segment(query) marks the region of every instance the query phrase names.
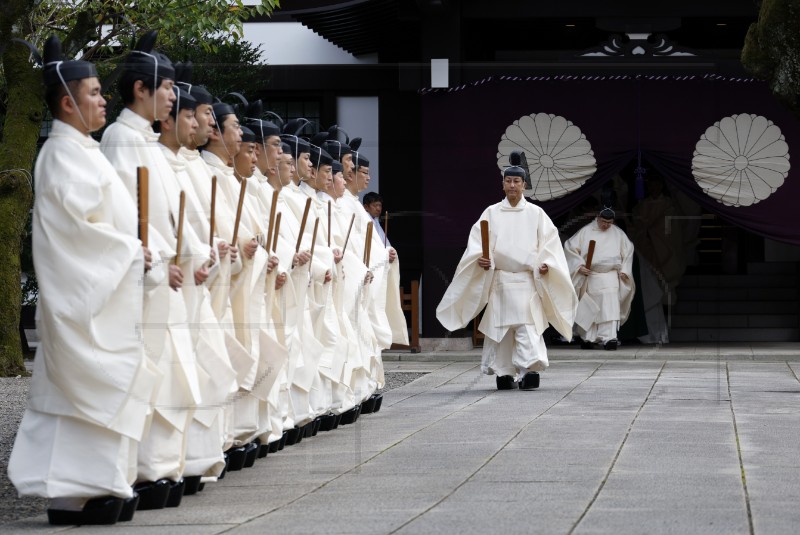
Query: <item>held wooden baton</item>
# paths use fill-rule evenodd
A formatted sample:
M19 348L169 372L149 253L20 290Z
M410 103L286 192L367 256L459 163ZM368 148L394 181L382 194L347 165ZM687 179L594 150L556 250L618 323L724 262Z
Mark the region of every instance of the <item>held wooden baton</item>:
M299 252L306 223L308 216L310 208L311 203L311 199L309 197L306 201L304 212L301 222L300 230L297 241L296 246L296 253Z
M373 229L373 223L369 222L366 229L365 244L364 260L364 264L369 268L369 264L371 251L371 244Z
M272 251L277 253L277 246L279 234L280 225L281 221L281 213L278 213L276 217L274 230L274 234L272 242Z
M310 250L310 254L309 267L309 269L311 265L311 261L313 260L315 245L316 238L318 227L319 222L319 218L316 218L313 232L312 237L312 241Z
M327 244L330 249L331 237L331 202L329 199L327 209L328 207L327 220Z
M482 257L488 260L489 258L489 224L488 220L481 220L480 223L481 234L482 250Z
M214 246L215 224L215 215L216 193L217 177L212 175L211 193L210 216L210 227L209 244L212 248Z
M180 194L179 211L179 215L177 231L177 243L176 254L174 258L174 264L179 265L180 261L180 257L182 245L182 239L184 219L185 209L185 192L181 190Z
M240 192L233 234L231 245L235 247L237 242L239 226L240 224L244 199L246 190L246 180L242 178L241 183Z
M147 167L137 167L137 181L138 199L139 221L139 237L143 246L147 248L148 244L149 212L149 176Z
M596 243L595 240L590 240L586 259L585 266L587 269L591 269L592 261Z
M276 217L276 213L278 197L278 191L274 189L273 193L267 232L265 249L269 253L271 247L273 230Z
M350 235L353 226L355 215L356 214L352 214L351 219L346 237L342 251L342 256L346 250Z
M389 212L387 211L385 212L384 223L384 247L386 247L388 239L388 226Z

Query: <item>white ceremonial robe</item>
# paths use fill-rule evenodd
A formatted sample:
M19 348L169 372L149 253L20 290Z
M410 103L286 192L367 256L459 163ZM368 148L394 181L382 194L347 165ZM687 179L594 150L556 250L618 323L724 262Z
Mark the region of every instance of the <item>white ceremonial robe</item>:
M486 209L471 230L467 247L457 267L456 272L437 309L437 318L444 327L451 331L464 327L486 306L479 330L485 335L482 365L482 373L514 376L518 382L528 371L542 371L549 365L542 335L549 323L570 340L577 301L556 227L542 209L524 199L513 207L506 199ZM492 266L488 271L479 267L477 261L482 255L480 220L489 221L489 252ZM549 269L543 276L538 270L545 263Z
M196 409L186 434L186 476L217 477L224 468L225 435L224 430L224 406L231 402L238 389L235 371L230 362L224 334L211 306L211 295L205 284L196 285L193 276L185 276L182 291L187 304L190 329L194 350L197 356L202 402ZM180 190L185 194L185 217L184 226L188 236L196 240L205 237L206 243L194 246L204 252L210 243L210 226L202 202L196 193L194 185L188 174L188 162L184 157L162 146L166 158L173 170ZM221 262L217 261L210 269L219 270Z
M232 274L241 271L242 262L240 253L235 262L230 262L230 254L226 256L210 274L205 284L210 293L210 303L222 334L231 365L235 371L248 367L253 358L236 338L230 296ZM197 235L203 235L210 231L212 184L212 177L218 174L204 160L198 151L181 148L180 155L186 160L186 171L194 188L199 204L205 212L205 218L197 217L197 221L208 225L209 231L204 229ZM236 207L231 208L226 195L220 190L219 176L215 194L214 221L216 246L223 240L227 243L232 239ZM230 448L234 445L235 425L233 409L234 398L239 394L235 394L222 405L223 451ZM238 393L238 371L235 380Z
M28 403L8 465L8 475L20 494L54 498L87 498L108 495L128 498L136 475L137 442L143 437L151 409L150 402L161 375L146 359L139 330L142 307L143 252L137 236L137 210L115 170L99 150L98 142L57 119L38 157L34 173L36 188L33 222L33 254L40 291L36 325L42 339L36 353Z
M635 290L635 285L632 273L634 247L623 231L613 224L603 232L594 219L563 244L574 286L580 297L580 301L576 315L576 331L584 341L604 343L616 338L619 327L627 320ZM578 268L585 264L590 240L596 242L591 267L592 272L588 277L578 273ZM623 272L628 278L627 282L622 281L620 276Z
M158 365L164 376L155 405L155 413L149 430L139 447L138 481L154 481L161 479L179 480L185 468L185 433L196 407L201 401L197 363L188 326L187 308L183 294L172 290L168 283L168 264L176 254L179 211L179 193L172 170L165 158L158 143L158 137L147 120L126 108L120 114L116 122L106 128L101 143L101 149L121 177L133 199L138 199L136 172L138 166L146 166L149 172L149 246L154 256L162 265L163 277L156 279L150 273L146 279L143 330L146 354ZM190 240L184 240L180 256L191 261L200 260L193 257ZM184 277L194 276L184 269Z

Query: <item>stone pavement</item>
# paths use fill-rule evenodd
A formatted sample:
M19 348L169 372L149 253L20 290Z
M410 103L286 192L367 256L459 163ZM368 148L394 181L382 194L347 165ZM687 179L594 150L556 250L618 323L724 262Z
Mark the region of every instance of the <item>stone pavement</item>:
M477 360L462 362L439 360L386 362L386 370L431 372L411 383L386 393L382 412L361 417L357 423L320 435L258 461L254 468L232 473L198 495L186 497L178 509L138 512L132 522L104 528L51 528L43 515L1 527L8 533L43 533L69 531L127 534L212 533L335 533L339 534L414 533L677 534L753 534L796 533L800 524L800 383L800 351L778 357L733 355L633 359L622 352L582 352L582 358L555 358L537 391L496 391L493 377L481 376Z

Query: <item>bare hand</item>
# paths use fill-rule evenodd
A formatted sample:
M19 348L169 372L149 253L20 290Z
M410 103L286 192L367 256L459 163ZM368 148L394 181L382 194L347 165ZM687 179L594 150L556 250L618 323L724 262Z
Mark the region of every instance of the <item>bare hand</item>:
M198 286L202 285L207 279L209 275L208 268L204 266L194 272L194 276L195 284Z
M479 266L485 270L489 270L491 266L491 262L489 258L479 257L477 262Z
M230 255L230 259L232 264L236 262L238 259L238 247L231 245L230 245L228 251L229 249Z
M217 259L217 254L216 249L212 247L210 250L209 261L210 259L209 266L213 266L216 263Z
M395 261L397 257L397 253L395 249L393 248L389 248L389 262L391 263Z
M152 252L146 247L142 246L144 257L144 271L147 272L151 270L152 266Z
M221 260L222 259L224 259L227 255L229 248L229 244L228 246L227 242L221 241L223 242L219 242L218 247Z
M252 238L244 248L244 254L246 259L252 259L258 247L258 243L256 239Z
M542 264L538 269L540 274L543 275L547 274L549 270L549 266L546 264Z
M585 265L583 265L578 268L578 272L583 275L587 276L591 274L591 270L585 267Z
M272 255L268 258L267 271L269 273L278 266L279 262L278 256Z
M374 276L372 272L371 271L367 271L367 272L364 279L364 284L368 284L372 282L374 278Z
M625 273L620 272L620 279L624 282L628 282L629 278Z
M304 265L310 261L310 254L307 250L294 255L292 267L298 267Z
M337 264L342 260L343 256L342 252L337 248L338 249L333 249L334 262Z
M327 283L331 281L332 279L331 271L329 270L327 270L325 274L324 281L324 283Z
M281 273L276 277L275 288L276 290L280 290L285 283L287 279L287 277L286 273Z
M182 287L183 279L183 275L181 270L179 266L172 264L169 267L169 287L175 291L178 291Z

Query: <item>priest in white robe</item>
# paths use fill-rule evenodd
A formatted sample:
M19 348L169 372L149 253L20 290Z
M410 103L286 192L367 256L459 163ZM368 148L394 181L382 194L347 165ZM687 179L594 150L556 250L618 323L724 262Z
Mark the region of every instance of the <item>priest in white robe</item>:
M585 226L563 244L574 286L580 297L580 301L575 321L575 329L583 340L582 348L590 349L596 344L602 344L605 350L616 350L618 345L617 334L619 328L627 319L635 290L632 269L634 247L623 231L614 224L615 212L609 207L605 207L594 220ZM586 266L591 241L595 242L590 267Z
M37 158L34 174L36 196L32 222L34 262L40 290L36 324L42 339L36 353L27 409L20 425L8 465L8 476L21 495L52 498L47 513L51 524L112 524L119 520L130 520L137 505L131 486L136 476L136 452L151 413L149 402L161 376L146 360L138 327L142 311L141 278L150 265L150 254L137 238L137 209L120 179L89 134L105 126L106 105L94 65L84 61L63 61L59 39L51 37L45 46L44 78L47 89L46 99L54 119L52 129Z
M486 306L479 329L485 336L481 366L483 374L497 374L497 389L510 389L518 382L521 390L539 387L539 373L548 367L547 353L542 335L550 322L566 338L570 339L577 301L556 227L542 209L527 201L523 196L525 172L521 167L508 167L503 174L504 200L487 208L471 229L468 244L445 295L437 308L437 318L445 328L451 331L464 327ZM480 223L488 220L489 238L488 258L483 256Z

